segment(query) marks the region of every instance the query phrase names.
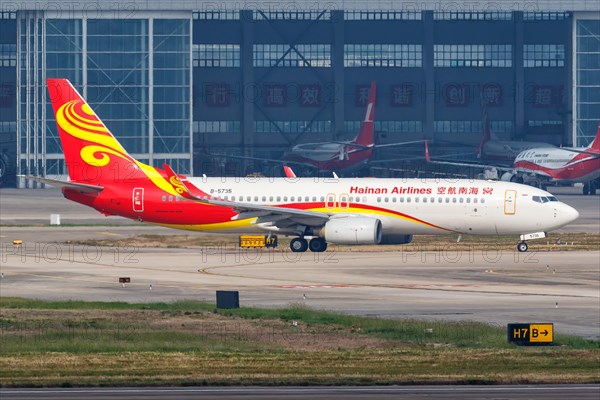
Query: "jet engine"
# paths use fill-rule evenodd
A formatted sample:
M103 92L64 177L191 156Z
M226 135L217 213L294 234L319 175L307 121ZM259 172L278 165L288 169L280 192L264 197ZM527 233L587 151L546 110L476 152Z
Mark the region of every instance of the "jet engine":
M382 239L382 225L380 220L374 218L362 217L348 217L346 218L335 218L327 222L321 231L321 236L327 241L331 243L352 245L357 244L380 244Z

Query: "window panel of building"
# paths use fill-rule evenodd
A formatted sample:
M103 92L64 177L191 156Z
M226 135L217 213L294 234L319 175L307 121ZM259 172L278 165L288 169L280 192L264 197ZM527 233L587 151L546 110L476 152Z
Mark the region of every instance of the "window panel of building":
M564 44L524 44L524 67L564 67L565 63L565 48Z
M225 10L221 10L217 11L193 11L193 19L196 20L239 20L240 16L239 11Z
M421 20L422 18L421 12L401 11L356 11L344 11L344 19L347 20Z
M240 67L240 48L239 44L193 44L193 67Z
M190 28L189 19L153 19L153 53L154 59L153 84L153 129L152 136L154 153L163 153L171 155L175 158L188 158L178 171L188 171L183 173L189 173L189 160L191 156L190 97L191 93L190 78L190 54L189 50ZM158 165L154 159L154 164Z
M237 120L208 120L204 121L193 121L193 129L194 133L239 133L240 131L241 121Z
M83 40L82 33L82 20L47 19L45 20L46 40L46 77L60 77L69 79L74 86L81 92L83 88L82 55ZM62 155L62 149L55 121L55 117L51 103L47 100L46 105L45 148L46 154L58 154ZM41 90L45 90L43 82Z
M330 120L316 120L312 121L306 120L292 120L280 121L258 120L254 122L254 131L257 133L277 133L281 132L286 133L300 133L304 132L315 133L320 133L331 132L332 125Z
M7 20L12 19L16 19L16 12L0 12L0 19Z
M512 67L512 45L508 44L436 44L434 47L434 67Z
M331 20L331 11L326 10L318 11L313 10L313 11L261 11L255 10L257 11L253 11L253 19L256 20Z
M574 126L575 136L572 141L578 146L587 146L593 141L597 130L600 105L600 19L594 20L576 20L576 43L574 64L576 69L574 78L576 98L576 103L574 113Z
M0 44L0 67L16 67L17 56L16 51L16 44Z
M523 19L526 21L554 20L562 20L566 19L570 17L570 13L566 12L523 12Z
M416 120L374 120L374 131L379 132L385 132L394 133L400 132L417 133L422 132L422 121ZM344 123L346 132L357 133L359 130L362 123L359 119L354 121L345 121Z
M483 121L479 120L436 120L434 123L434 132L441 133L483 133L484 129L483 125ZM490 126L491 131L495 133L513 133L513 121L509 120L494 120L496 121L491 121Z
M512 12L456 12L434 11L434 20L512 20Z
M344 67L422 67L422 45L418 44L344 44Z
M104 19L87 19L87 36L88 99L107 126L130 153L145 154L150 151L148 123L149 119L149 71L148 48L149 21L145 19L112 20Z
M255 44L253 47L253 66L258 67L331 67L331 46L328 44L298 44L293 48L286 44Z

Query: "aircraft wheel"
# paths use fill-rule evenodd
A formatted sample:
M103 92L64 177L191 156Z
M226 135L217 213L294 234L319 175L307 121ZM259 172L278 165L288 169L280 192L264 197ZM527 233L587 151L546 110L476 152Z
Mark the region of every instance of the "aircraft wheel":
M517 246L518 251L521 252L526 252L528 250L528 246L526 242L519 242Z
M313 252L324 252L327 248L327 243L324 239L320 238L313 238L309 243L309 249Z
M306 239L302 238L295 238L291 240L290 244L290 248L292 252L304 252L309 248L308 243Z

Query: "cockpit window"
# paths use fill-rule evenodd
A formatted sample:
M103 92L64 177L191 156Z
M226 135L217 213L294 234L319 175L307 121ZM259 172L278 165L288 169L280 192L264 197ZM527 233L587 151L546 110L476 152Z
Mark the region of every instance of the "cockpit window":
M535 202L541 203L552 202L558 202L557 198L553 196L532 196L532 200Z

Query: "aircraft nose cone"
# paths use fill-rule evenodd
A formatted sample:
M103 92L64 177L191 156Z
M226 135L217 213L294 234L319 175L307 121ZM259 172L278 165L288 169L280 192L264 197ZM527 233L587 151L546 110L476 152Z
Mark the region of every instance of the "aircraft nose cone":
M579 212L574 208L568 205L563 203L559 210L559 217L561 221L562 224L565 225L570 223L576 220L579 216Z

